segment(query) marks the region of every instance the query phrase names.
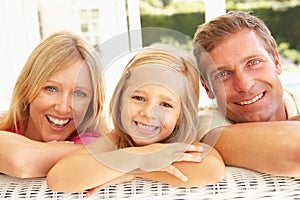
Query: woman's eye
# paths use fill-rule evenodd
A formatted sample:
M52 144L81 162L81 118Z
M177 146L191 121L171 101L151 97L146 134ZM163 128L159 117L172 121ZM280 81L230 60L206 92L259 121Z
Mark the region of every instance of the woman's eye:
M145 99L143 97L139 96L133 96L132 99L139 101L145 101Z
M46 90L52 92L54 92L58 90L54 87L50 86L46 86L45 89Z
M80 97L85 97L86 95L84 92L80 91L76 91L75 90L74 95Z

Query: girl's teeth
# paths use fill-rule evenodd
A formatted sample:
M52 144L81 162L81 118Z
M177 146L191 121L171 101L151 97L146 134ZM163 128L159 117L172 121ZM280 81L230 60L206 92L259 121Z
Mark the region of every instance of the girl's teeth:
M49 120L53 123L57 125L64 125L68 123L69 121L69 119L65 120L61 120L48 116Z
M137 124L138 128L143 129L147 131L154 131L156 127L154 126L148 126L138 123Z
M263 93L262 93L258 95L257 96L250 100L241 102L237 102L237 104L242 105L246 105L251 104L257 101L263 97Z

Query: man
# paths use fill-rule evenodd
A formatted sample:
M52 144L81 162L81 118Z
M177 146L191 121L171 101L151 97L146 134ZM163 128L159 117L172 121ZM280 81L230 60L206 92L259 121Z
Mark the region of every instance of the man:
M201 123L200 134L205 135L202 140L214 146L222 156L226 165L241 167L275 175L300 176L300 124L299 119L300 101L293 95L284 90L278 76L282 71L275 40L262 20L248 13L232 11L198 27L194 37L194 53L201 76L201 81L209 97L216 100L217 109L204 110L199 112Z

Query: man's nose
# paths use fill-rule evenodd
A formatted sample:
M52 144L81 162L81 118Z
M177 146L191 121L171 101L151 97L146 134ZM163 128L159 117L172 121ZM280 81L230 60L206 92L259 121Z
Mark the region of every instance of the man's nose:
M250 74L246 72L242 71L241 71L234 73L234 77L233 82L235 90L239 92L249 92L253 86L254 84L254 80Z

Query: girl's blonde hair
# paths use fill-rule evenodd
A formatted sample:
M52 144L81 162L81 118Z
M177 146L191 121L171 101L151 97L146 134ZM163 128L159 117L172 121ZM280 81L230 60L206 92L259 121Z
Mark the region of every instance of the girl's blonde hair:
M177 71L180 75L184 77L182 83L177 83L180 89L181 113L179 126L175 127L171 135L161 142L167 143L172 142L184 142L189 143L194 141L198 125L197 116L197 111L199 100L199 73L192 58L187 56L186 57L176 51L169 48L157 47L149 47L141 50L131 59L124 69L120 79L112 96L110 104L110 113L114 127L114 131L119 137L118 147L123 148L133 146L135 145L131 137L120 128L121 122L121 110L120 106L121 104L120 100L125 86L128 72L146 64L159 64Z
M89 106L83 121L78 127L77 132L93 129L96 127L106 127L106 123L102 119L103 113L103 108L105 97L105 90L104 79L102 74L101 65L97 51L86 41L76 34L66 31L60 31L51 35L42 41L33 51L28 58L15 84L9 109L2 120L0 122L0 130L8 130L14 127L18 133L22 130L18 126L26 125L29 119L29 110L30 104L36 97L44 83L53 75L63 69L70 66L79 60L83 60L87 65L89 67L93 85L93 98Z

